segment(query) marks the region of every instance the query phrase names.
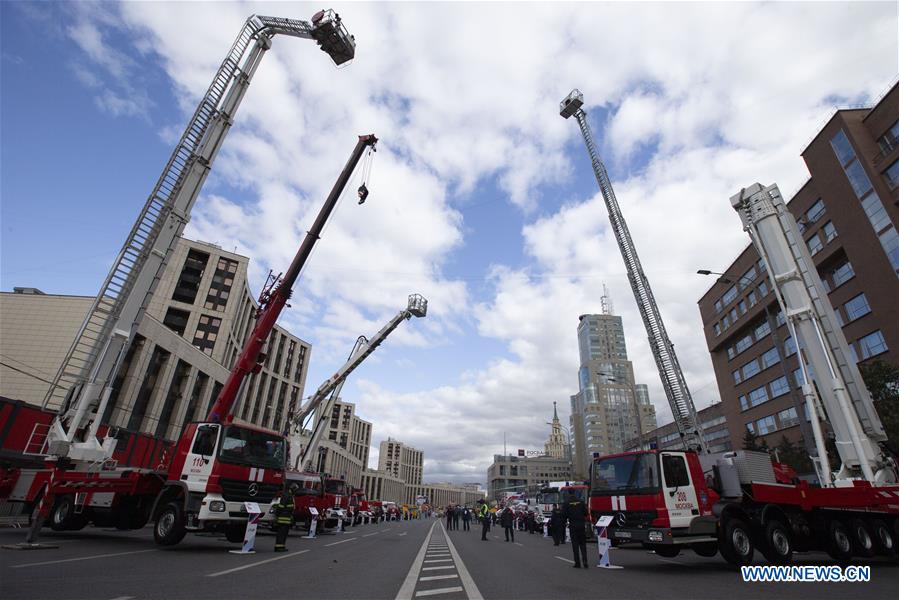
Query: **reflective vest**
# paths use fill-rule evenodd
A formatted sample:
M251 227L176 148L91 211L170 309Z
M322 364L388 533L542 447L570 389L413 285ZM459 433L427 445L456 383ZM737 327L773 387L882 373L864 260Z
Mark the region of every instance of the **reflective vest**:
M275 516L275 520L278 525L286 524L289 525L293 523L293 515L295 506L293 497L288 495L286 499L281 499L273 505L273 511Z

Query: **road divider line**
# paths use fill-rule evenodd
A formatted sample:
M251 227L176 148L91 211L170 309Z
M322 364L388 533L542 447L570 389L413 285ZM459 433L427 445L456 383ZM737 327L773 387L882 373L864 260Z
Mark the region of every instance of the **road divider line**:
M375 532L373 533L365 534L361 537L368 537L376 535L377 535L381 532Z
M445 588L441 588L429 590L425 590L416 592L415 596L417 597L437 595L458 592L463 591L463 587L455 586L457 587Z
M424 558L435 527L437 523L435 520L423 542L397 595L395 600L411 600L416 583L417 578L423 563Z
M255 562L215 573L207 574L207 577L216 577L243 570L295 556L309 552L309 548L305 550L297 551L272 558Z
M424 563L438 563L449 562L453 562L453 558L448 558L444 559L441 559L425 560Z
M104 558L109 558L119 556L130 555L153 552L158 552L158 549L147 549L149 550L144 550L124 552L95 555L65 559L32 563L28 563L15 565L11 565L11 568L22 568L64 563Z
M424 567L420 570L425 571L439 570L446 569L452 569L456 567L453 565L446 565L444 566L440 566Z
M454 559L463 586L466 594L469 600L484 600L479 590L456 549L454 544L448 535L446 535L444 529L444 534L451 553Z
M421 577L420 576L419 581L430 581L448 579L456 578L460 577L456 574L449 574L445 575L437 575Z
M564 558L559 556L554 556L555 558L569 563L574 564L574 561L569 559Z
M338 541L327 544L325 544L326 547L336 545L347 542L352 541L356 539L355 537L351 537L353 538L348 538Z

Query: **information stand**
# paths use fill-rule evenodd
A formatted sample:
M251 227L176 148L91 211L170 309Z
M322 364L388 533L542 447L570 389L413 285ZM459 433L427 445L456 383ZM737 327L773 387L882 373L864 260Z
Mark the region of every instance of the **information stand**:
M239 554L255 554L254 548L257 529L258 524L262 516L262 512L257 503L251 502L245 502L244 505L249 516L241 550L231 550L230 553Z
M304 537L311 539L316 538L316 532L319 513L316 507L310 507L309 510L312 516L308 535Z
M597 567L609 569L621 569L624 567L612 565L610 561L611 540L608 538L607 529L613 518L612 516L607 515L599 518L594 526L597 534L597 545L599 556L599 562Z

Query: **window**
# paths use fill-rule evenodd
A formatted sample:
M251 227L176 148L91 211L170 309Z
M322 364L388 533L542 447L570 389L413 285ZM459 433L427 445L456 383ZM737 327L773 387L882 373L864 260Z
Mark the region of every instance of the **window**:
M733 359L736 355L736 351L734 347L735 346L729 346L727 349L728 359Z
M847 177L858 198L862 198L866 193L872 189L872 185L862 165L859 161L855 161L845 169ZM899 175L899 169L897 169L897 175Z
M793 378L797 388L801 388L804 381L801 368L797 368L792 372Z
M861 359L863 360L887 351L888 349L880 329L857 340L861 351Z
M899 145L899 120L897 120L886 133L879 137L877 141L882 153L885 154L889 153Z
M899 160L896 160L887 168L884 174L887 182L892 190L898 186L899 186Z
M837 232L834 226L830 220L822 228L825 238L825 244L830 242L838 236Z
M872 193L862 200L862 206L875 232L879 232L886 227L891 224L890 219L885 210L882 201L876 193Z
M747 335L739 340L737 342L735 346L737 354L742 352L751 346L753 342L751 337Z
M665 485L667 488L689 486L689 477L684 457L679 455L662 454L662 463Z
M749 392L748 397L749 406L753 407L768 401L769 399L766 389L764 385Z
M825 207L822 199L819 198L812 207L807 210L805 214L806 222L806 226L813 224L825 214Z
M227 303L234 280L235 274L237 270L238 262L224 258L219 258L213 278L204 306L208 310L223 310Z
M823 249L823 244L820 238L817 233L810 237L807 241L807 245L809 249L810 254L813 256L819 252Z
M167 310L163 323L163 324L180 335L184 334L190 314L188 311L179 310L171 307Z
M731 323L730 317L729 315L725 315L722 320L722 324L724 329L728 329Z
M758 288L759 298L763 297L768 294L768 290L769 291L767 282L763 281L759 284Z
M706 421L702 421L701 425L703 429L707 429L725 423L727 419L725 416L721 416Z
M862 293L847 302L844 306L849 322L853 321L871 312L871 310L866 297L864 293Z
M788 336L784 341L784 350L785 356L790 356L796 353L796 346L794 341L792 337Z
M212 317L208 315L201 315L192 344L208 355L211 355L215 344L221 323L221 319Z
M779 354L777 348L773 347L765 352L760 358L762 369L766 369L773 365L778 363L780 360Z
M794 426L799 424L799 418L795 407L791 407L778 413L778 420L779 420L781 429L783 429Z
M730 310L730 314L731 322L734 323L738 320L738 316L737 309L735 308Z
M775 318L776 323L778 327L779 327L785 324L786 320L783 311L778 311L778 312Z
M767 320L757 326L754 332L756 341L758 341L770 334L771 330L770 326Z
M750 408L749 404L745 395L740 395L739 398L740 405L742 410L744 411Z
M894 227L891 227L879 236L881 244L894 270L899 270L899 235Z
M739 384L742 380L741 371L742 370L738 369L732 372L733 379L735 384Z
M727 305L735 299L737 295L737 290L735 286L733 286L726 291L722 297L722 304Z
M212 456L215 452L215 447L218 435L219 425L200 425L195 436L191 453L203 456Z
M748 295L749 306L752 307L757 303L756 292L754 291L750 291Z
M841 130L831 139L831 145L841 165L844 166L855 157L855 153L849 141L844 132Z
M740 314L745 314L747 311L747 304L745 300L743 300L739 302L738 307Z
M757 435L765 435L777 431L777 428L774 415L770 415L761 419L760 419L755 422L755 427Z
M833 286L835 289L850 279L855 275L851 264L847 259L846 261L832 271Z
M751 269L746 271L740 279L740 280L745 286L749 282L755 279L757 275L756 271L755 266L749 268Z
M208 254L191 249L188 254L172 296L172 299L189 304L193 304L196 298L200 283L209 258Z
M774 398L788 393L790 389L786 376L782 376L769 383L770 387L771 397Z
M757 374L761 371L757 360L753 359L753 360L745 364L742 368L745 379L749 379Z
M713 326L714 331L716 336L719 336L721 333L721 326L720 324L716 322Z
M722 309L722 304L720 299L718 300L716 300L715 305L714 305L716 313L720 312Z

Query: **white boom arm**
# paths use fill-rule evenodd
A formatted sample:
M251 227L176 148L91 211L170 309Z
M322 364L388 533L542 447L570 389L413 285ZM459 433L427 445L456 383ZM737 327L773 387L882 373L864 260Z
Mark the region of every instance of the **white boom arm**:
M766 186L756 183L731 197L731 202L763 261L797 348L797 353L804 380L802 387L818 450L817 468L822 485L846 485L859 474L872 483L895 481L895 475L891 462L882 452L877 442L886 440L884 429L855 362L851 360L847 343L795 219L788 209L776 185ZM842 465L838 473L831 475L819 419L821 403L831 425Z
M409 295L407 308L401 311L368 341L363 335L358 339L348 360L335 374L325 381L296 414L288 419L291 449L291 456L300 457L296 464L306 469L318 445L324 428L322 425L325 420L329 419L333 402L347 377L404 321L413 317L426 317L428 301L418 294ZM303 423L322 403L330 395L329 401L320 413L311 438L301 452L299 440Z
M42 406L59 410L47 438L50 454L88 461L103 460L111 455L113 440L98 441L96 435L124 355L136 331L177 239L189 220L192 207L233 122L234 116L265 52L269 49L276 34L312 39L339 65L353 58L355 49L354 39L346 31L337 15L331 11L319 11L310 22L274 17L252 16L247 20L195 112L126 240L56 375ZM93 422L81 441L75 439L76 433L84 427L89 419Z

